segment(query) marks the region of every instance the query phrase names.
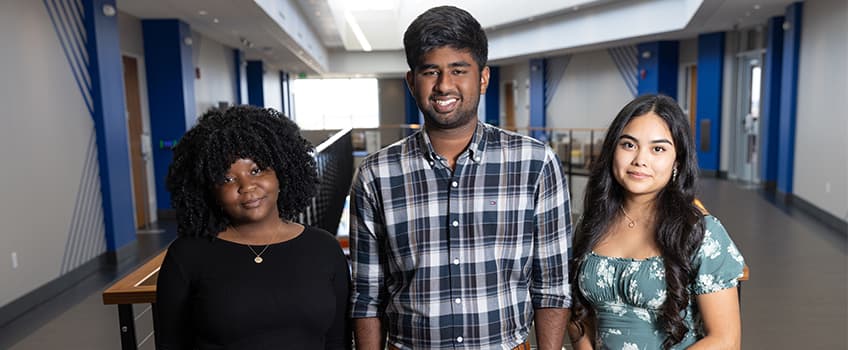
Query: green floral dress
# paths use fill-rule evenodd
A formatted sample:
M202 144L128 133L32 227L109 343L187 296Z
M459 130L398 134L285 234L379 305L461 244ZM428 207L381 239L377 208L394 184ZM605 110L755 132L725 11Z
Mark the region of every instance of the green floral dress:
M596 312L598 320L598 349L632 350L661 349L665 334L659 327L657 319L666 296L665 272L662 257L653 257L645 259L618 258L601 256L592 252L585 256L580 270L579 287ZM692 295L706 294L737 286L737 278L742 276L744 260L718 219L712 216L705 216L705 233L703 241L693 260L693 268L697 273L697 278L689 288ZM684 313L684 319L690 331L681 342L672 349L685 349L703 336L699 312L693 297Z

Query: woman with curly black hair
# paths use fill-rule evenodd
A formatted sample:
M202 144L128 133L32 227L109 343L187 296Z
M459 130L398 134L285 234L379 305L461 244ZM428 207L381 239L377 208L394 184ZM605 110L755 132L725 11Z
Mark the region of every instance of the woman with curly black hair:
M742 276L744 261L719 220L705 213L695 203L695 192L698 169L694 144L687 119L673 98L661 95L647 95L635 99L624 107L608 129L599 158L593 166L585 194L583 217L577 228L570 275L573 298L570 334L576 349L739 349L741 330L736 279Z
M196 125L184 135L175 148L167 180L178 222L178 237L170 246L158 276L157 289L157 349L350 349L350 337L347 307L349 292L349 269L342 250L334 238L326 231L301 225L293 221L315 193L316 174L311 145L301 137L297 125L274 110L242 106L221 110L211 110L201 117Z

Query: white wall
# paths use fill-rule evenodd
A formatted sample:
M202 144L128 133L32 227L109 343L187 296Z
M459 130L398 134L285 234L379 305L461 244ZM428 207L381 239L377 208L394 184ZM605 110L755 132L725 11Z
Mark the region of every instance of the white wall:
M514 64L502 66L500 72L500 84L501 104L500 108L501 112L500 121L500 125L505 125L505 118L506 114L503 95L508 93L505 88L505 82L513 81L514 106L515 126L519 128L519 132L526 133L526 129L529 125L529 89L530 81L529 75L530 73L528 60Z
M405 79L399 78L385 78L378 80L379 107L379 125L383 126L392 125L406 124L405 98L407 89ZM390 129L380 129L380 142L381 146L390 144L400 139L406 135L406 129L400 129L390 128Z
M719 171L728 171L732 160L731 155L734 150L735 145L734 134L731 128L735 126L736 101L737 89L737 62L736 55L738 51L739 32L725 32L725 45L721 97L722 101L721 108L721 119L719 161Z
M143 35L142 27L140 19L123 12L119 11L117 19L121 54L135 58L137 62L139 85L138 93L139 92L143 134L142 143L146 143L147 150L152 150L150 135L151 135L148 97L146 77L146 68L144 56ZM153 161L152 154L145 160L148 207L147 212L152 222L157 220L156 192Z
M140 19L124 12L118 11L117 20L118 24L120 47L122 53L127 53L139 56L144 56L143 36L143 32Z
M848 136L848 114L845 103L848 92L848 71L845 66L848 61L848 47L846 37L848 29L848 6L844 0L804 1L802 22L798 88L796 144L793 187L796 195L829 213L844 220L848 220Z
M679 63L681 64L697 63L698 57L698 38L690 38L690 39L679 40Z
M201 115L211 108L218 106L219 102L226 102L230 105L234 105L237 99L236 92L235 62L232 49L196 32L192 32L192 43L193 59L196 68L200 69L200 78L195 80L195 101L197 114Z
M606 50L600 50L573 55L565 71L558 88L547 109L547 126L554 128L607 128L621 108L634 97L628 89L615 64Z
M558 85L556 92L547 108L547 126L553 128L607 128L622 107L630 101L633 97L619 71L606 49L575 54L571 58ZM570 185L571 205L575 222L582 211L583 199L588 178L584 176L572 176ZM586 132L577 132L573 134L575 142L590 142L590 134ZM594 136L596 141L602 138L603 134Z
M280 71L272 66L267 65L267 63L263 65L263 89L264 103L266 108L272 108L279 111L282 111L282 91L280 83Z
M81 256L89 260L105 251L103 216L98 173L93 121L85 103L43 2L23 0L0 1L0 76L4 82L0 86L0 105L5 106L0 113L3 126L0 130L0 163L4 164L0 192L0 223L3 227L0 236L0 307L62 275L64 257L70 243L89 246ZM73 217L91 218L90 231L85 239L92 238L88 243L82 241L68 242L74 231ZM89 207L80 209L77 198L90 198ZM11 255L17 253L19 265L13 269ZM87 157L92 157L94 162L85 167ZM83 179L91 180L87 187L81 186Z

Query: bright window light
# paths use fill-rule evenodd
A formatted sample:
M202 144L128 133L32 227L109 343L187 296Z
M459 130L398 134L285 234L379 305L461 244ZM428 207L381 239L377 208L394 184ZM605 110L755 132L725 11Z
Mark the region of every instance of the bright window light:
M302 129L307 130L354 128L375 128L379 126L378 84L376 79L295 79L293 83L292 92L294 100L294 112L295 120Z

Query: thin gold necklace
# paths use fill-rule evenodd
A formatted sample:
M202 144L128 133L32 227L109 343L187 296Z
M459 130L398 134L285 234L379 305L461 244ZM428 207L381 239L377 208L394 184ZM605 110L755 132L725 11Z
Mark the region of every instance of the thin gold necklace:
M631 218L623 207L624 206L620 206L620 208L622 212L629 222L627 225L631 229L635 227L636 223L635 220L634 220Z
M273 239L258 253L256 252L253 247L249 244L246 245L255 256L254 261L256 264L260 264L265 260L261 257L262 253L263 255L269 247L274 241ZM230 226L239 236L243 236L242 235L234 226L230 225ZM274 238L276 237L279 232L275 232Z

